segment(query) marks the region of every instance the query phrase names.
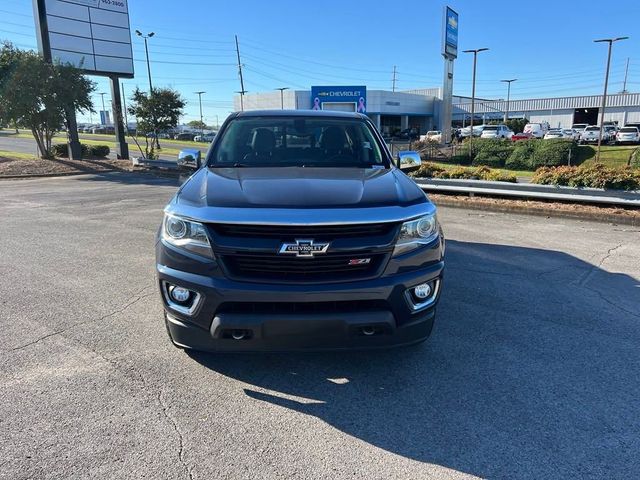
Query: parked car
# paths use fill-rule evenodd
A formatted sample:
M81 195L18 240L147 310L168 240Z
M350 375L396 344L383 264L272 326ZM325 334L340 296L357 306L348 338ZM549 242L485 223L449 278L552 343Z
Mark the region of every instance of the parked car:
M213 141L215 137L215 134L206 134L204 135L196 135L193 140L196 142L200 142L209 143Z
M640 143L640 130L636 127L628 127L628 126L620 129L617 133L615 141L618 144L626 143L630 143L635 144Z
M560 139L565 138L563 131L564 130L557 128L559 129L552 129L546 132L543 138L546 140L547 139Z
M577 124L573 124L571 128L580 134L584 131L585 128L589 126L589 124L583 123L575 123Z
M530 123L526 124L524 128L524 132L530 132L534 138L542 139L546 133L549 129L549 124L546 122L541 122L537 123Z
M435 131L428 131L425 135L421 136L420 135L420 140L423 141L431 143L442 143L442 133L441 131L437 131L433 130Z
M616 125L611 124L607 124L605 125L604 126L604 131L606 131L608 140L609 142L614 141L619 130L618 126Z
M588 126L581 135L580 139L580 143L586 143L584 144L593 143L597 143L600 135L600 126ZM608 132L603 128L602 137L602 142L608 142L609 140Z
M506 139L510 139L513 135L513 131L509 129L506 125L488 125L484 127L484 128L480 136L482 138Z
M396 133L394 136L395 139L411 140L415 140L419 138L419 133L418 129L414 128L407 128Z
M473 136L476 137L480 137L485 127L485 125L481 125L475 126L474 124L473 131ZM461 129L460 132L460 137L463 138L467 138L467 137L471 136L471 128L472 127L468 126L466 127Z
M574 141L578 141L580 137L580 133L574 129L572 128L570 129L562 129L563 134L563 138L570 139Z
M190 133L180 133L175 135L174 134L174 139L177 140L184 140L193 141L195 136L194 134Z
M362 114L329 111L240 111L229 116L203 162L198 162L199 150L184 150L184 167L196 170L164 209L164 218L156 237L156 270L167 333L176 347L209 351L266 351L371 348L407 345L425 340L431 333L442 284L445 245L435 206L416 183L404 173L418 169L421 162L418 152L401 152L395 160L381 141L374 124ZM284 135L296 142L282 142Z
M514 141L529 140L534 138L532 134L529 132L519 132L521 133L513 134L510 140Z

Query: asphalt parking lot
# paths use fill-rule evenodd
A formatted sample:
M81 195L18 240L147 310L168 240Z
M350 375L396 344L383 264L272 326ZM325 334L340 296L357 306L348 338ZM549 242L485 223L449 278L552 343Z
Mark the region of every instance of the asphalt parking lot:
M146 176L108 175L0 182L0 350L0 479L42 478L203 478L451 479L464 478L636 478L640 467L640 232L637 228L581 221L444 208L439 212L448 240L446 281L433 335L428 342L414 347L374 353L277 354L256 356L187 354L173 347L166 338L154 275L153 236L162 216L161 209L177 187L173 181Z

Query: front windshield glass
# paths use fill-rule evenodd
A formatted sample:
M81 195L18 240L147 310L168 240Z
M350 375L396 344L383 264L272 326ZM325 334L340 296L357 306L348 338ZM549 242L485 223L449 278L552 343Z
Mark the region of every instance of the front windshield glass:
M274 117L250 117L233 119L222 135L213 152L209 163L209 167L283 167L287 166L306 167L343 167L366 168L377 166L387 166L380 147L369 125L363 120L325 117L272 116Z

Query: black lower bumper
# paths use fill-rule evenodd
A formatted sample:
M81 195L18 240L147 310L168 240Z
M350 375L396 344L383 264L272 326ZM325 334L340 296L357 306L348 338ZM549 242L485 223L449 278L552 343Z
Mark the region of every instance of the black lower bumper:
M377 348L417 343L427 338L432 330L444 266L444 261L438 261L422 268L366 280L311 285L299 284L274 284L242 282L215 275L194 274L157 264L158 279L161 290L167 285L177 285L197 292L199 300L198 306L188 313L176 311L163 296L167 329L174 343L185 348L209 351L278 351ZM435 286L432 299L419 309L414 306L407 295L408 289L429 281Z
M166 324L174 343L180 347L206 351L224 351L245 352L268 351L329 350L383 348L413 344L425 340L430 335L434 322L435 308L415 318L413 322L398 327L390 311L375 311L356 313L325 315L298 315L257 316L242 314L221 314L215 317L209 330L182 321L169 314L165 314Z

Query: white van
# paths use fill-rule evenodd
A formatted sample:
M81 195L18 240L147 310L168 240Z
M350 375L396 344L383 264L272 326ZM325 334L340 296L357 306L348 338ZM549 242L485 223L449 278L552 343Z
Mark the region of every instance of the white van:
M530 133L533 137L538 139L543 138L549 129L549 125L548 122L542 122L538 123L529 123L525 125L524 129L524 133Z

